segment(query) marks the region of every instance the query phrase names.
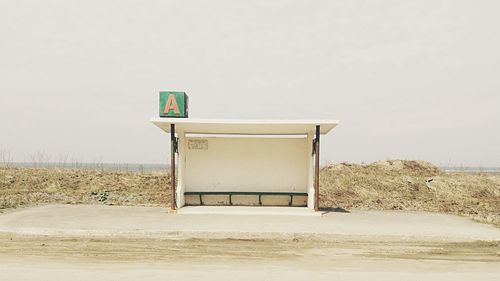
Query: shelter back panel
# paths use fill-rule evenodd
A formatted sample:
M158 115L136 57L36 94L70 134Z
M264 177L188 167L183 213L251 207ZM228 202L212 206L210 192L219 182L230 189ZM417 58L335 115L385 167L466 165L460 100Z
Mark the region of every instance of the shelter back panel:
M185 192L219 191L248 192L307 192L308 162L311 151L311 146L307 144L306 138L207 138L190 137L185 139Z

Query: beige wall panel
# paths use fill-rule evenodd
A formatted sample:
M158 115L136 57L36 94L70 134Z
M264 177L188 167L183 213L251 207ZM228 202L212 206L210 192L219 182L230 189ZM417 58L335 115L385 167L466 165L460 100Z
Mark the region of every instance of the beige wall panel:
M307 192L308 180L308 164L311 147L305 138L186 138L185 154L184 191L240 191L273 192Z

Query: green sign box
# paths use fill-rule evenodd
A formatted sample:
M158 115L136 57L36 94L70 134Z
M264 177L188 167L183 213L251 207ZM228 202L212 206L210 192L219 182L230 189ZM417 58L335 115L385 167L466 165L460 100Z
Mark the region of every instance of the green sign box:
M185 92L160 91L160 102L159 115L160 117L179 118L188 118L188 97Z

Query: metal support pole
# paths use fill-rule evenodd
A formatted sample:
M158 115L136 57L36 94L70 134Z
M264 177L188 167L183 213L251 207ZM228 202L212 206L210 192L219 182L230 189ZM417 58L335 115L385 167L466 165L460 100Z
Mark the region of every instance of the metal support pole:
M176 148L175 141L176 143L175 130L175 124L171 124L170 126L171 140L171 161L170 165L171 173L171 195L170 204L171 210L175 210L176 208L175 196L176 188L175 167L175 156Z
M319 163L320 147L320 126L318 125L316 126L315 147L315 165L314 186L314 209L315 211L319 211L319 173L320 167Z

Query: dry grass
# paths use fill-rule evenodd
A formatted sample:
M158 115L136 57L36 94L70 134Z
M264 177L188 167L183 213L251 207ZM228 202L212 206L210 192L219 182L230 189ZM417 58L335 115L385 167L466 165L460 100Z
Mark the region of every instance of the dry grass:
M43 169L21 168L0 168L0 209L49 203L131 205L155 206L168 204L168 189L170 180L166 173L145 173L102 171L69 169Z
M429 163L421 161L381 161L366 165L360 165L343 163L324 168L321 172L320 190L321 207L337 207L346 209L381 210L403 210L437 212L468 216L478 221L500 226L500 176L488 174L470 174L458 173L448 174Z
M378 161L369 165L360 165L343 163L324 168L321 172L321 208L333 208L373 210L404 210L446 213L468 216L476 220L500 226L500 176L484 174L447 174L429 163L420 161L398 161ZM52 169L0 168L0 209L49 203L133 205L164 206L169 203L169 178L166 172L160 173L146 173Z

